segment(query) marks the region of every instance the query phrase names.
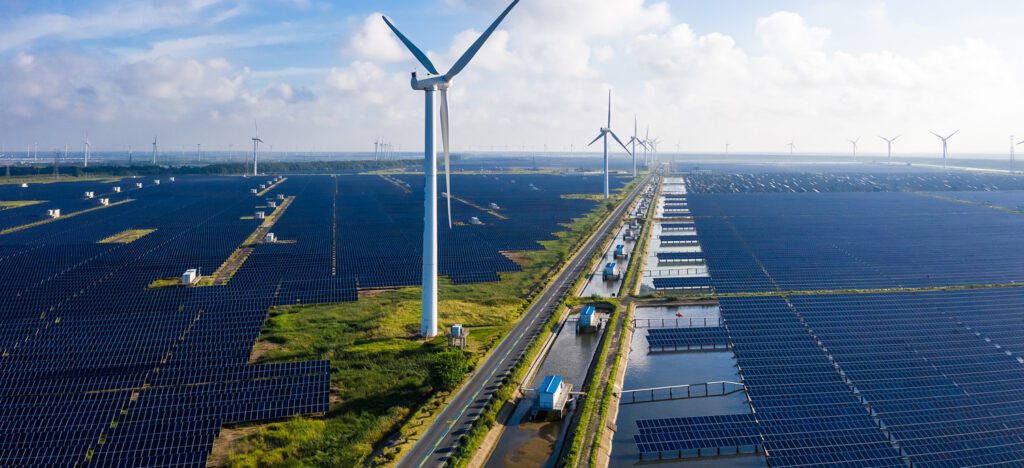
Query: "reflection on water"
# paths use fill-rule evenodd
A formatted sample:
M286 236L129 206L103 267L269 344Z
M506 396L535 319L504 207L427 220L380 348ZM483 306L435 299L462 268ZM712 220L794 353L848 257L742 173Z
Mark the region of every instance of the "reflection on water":
M632 336L630 356L622 389L626 390L718 381L738 381L734 355L729 349L709 352L673 353L649 353L646 337L646 328L637 328ZM745 394L741 392L725 396L631 404L627 402L621 403L616 424L618 431L614 436L611 467L625 467L640 466L638 452L633 438L637 431L636 420L647 419L742 414L750 411L745 401ZM641 320L640 327L644 327L644 320L649 319L657 323L662 319L670 320L682 317L700 319L708 318L709 323L718 323L719 311L717 306L684 306L680 307L664 307L638 308L634 317ZM645 461L642 466L684 466L688 468L766 467L765 459L759 455L734 456L655 462Z
M555 448L564 426L563 421L530 422L528 418L532 401L525 400L518 405L486 466L491 468L512 467L553 467ZM570 319L559 334L547 356L528 388L536 388L547 375L560 375L577 391L582 387L592 360L599 344L601 335L597 333L577 334L574 329L575 322Z

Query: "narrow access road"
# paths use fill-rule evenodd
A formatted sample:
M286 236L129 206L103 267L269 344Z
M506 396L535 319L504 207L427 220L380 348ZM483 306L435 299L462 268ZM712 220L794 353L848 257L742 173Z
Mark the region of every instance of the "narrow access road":
M597 235L591 237L580 251L571 259L569 264L548 286L511 331L485 360L405 456L398 463L399 468L444 466L459 444L459 438L468 431L503 380L514 368L535 336L539 334L544 324L570 290L577 279L583 275L588 264L600 247L601 243L624 215L634 199L651 180L652 175L647 175L619 205L599 228Z

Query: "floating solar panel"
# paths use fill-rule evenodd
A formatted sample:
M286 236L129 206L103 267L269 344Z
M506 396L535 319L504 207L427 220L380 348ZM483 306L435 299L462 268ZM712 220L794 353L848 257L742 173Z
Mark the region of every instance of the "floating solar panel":
M669 290L705 289L709 290L712 289L712 282L710 277L683 277L673 278L659 277L652 279L653 284L656 289Z
M650 350L670 351L716 349L729 347L731 343L726 327L697 327L695 328L653 329L648 330L647 339Z

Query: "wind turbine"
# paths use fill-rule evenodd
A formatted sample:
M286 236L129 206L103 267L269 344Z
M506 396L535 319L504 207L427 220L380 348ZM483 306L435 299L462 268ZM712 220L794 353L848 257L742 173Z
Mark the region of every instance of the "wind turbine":
M793 138L789 144L787 146L789 147L791 156L793 155L796 148L795 142L795 138Z
M727 143L725 145L725 154L728 155L730 154L730 148L731 144Z
M265 143L258 137L258 125L254 120L254 137L252 137L253 145L253 175L258 177L258 144Z
M152 165L156 165L157 164L158 142L158 138L156 135L152 143Z
M379 138L374 141L375 150L374 151L374 159L375 161L379 160L379 155L378 153L380 142Z
M603 139L603 155L604 182L603 193L606 200L610 198L609 168L608 145L608 135L611 135L615 141L619 143L628 154L630 151L611 129L611 92L609 89L608 102L608 115L607 126L601 128L597 137L588 144L589 147L599 140Z
M642 147L644 144L638 137L638 129L636 116L634 116L634 134L630 139L628 143L632 145L632 150L630 151L632 156L633 174L634 177L637 177L636 152L636 145L639 141Z
M947 168L948 148L948 140L950 139L960 131L958 130L946 137L944 137L934 132L930 132L942 141L943 151L943 168Z
M89 133L87 131L86 137L84 141L84 163L83 167L86 168L88 167L90 156L91 150L91 146L89 137Z
M440 91L440 119L444 156L449 228L451 225L450 154L449 131L448 90L452 81L470 62L489 38L520 0L514 0L457 61L447 73L441 74L427 56L385 17L382 19L429 74L421 80L414 71L411 76L411 86L415 91L424 91L425 107L424 216L422 295L423 299L422 310L421 333L426 339L437 336L438 241L437 218L437 149L435 143L435 122L436 114L435 94Z
M1010 141L1011 144L1010 149L1010 167L1011 165L1010 173L1013 174L1015 173L1015 146L1024 144L1024 141L1016 142L1015 144L1015 137L1011 134Z
M880 136L878 137L887 143L888 152L887 154L888 160L892 160L892 144L902 136L901 135L891 138L887 138Z
M133 154L132 147L130 144L128 147L128 165L131 166L133 165Z
M197 143L197 152L198 162L202 163L202 156L201 143Z
M851 143L853 147L853 158L856 163L858 143L861 138L862 137L857 137L856 139L852 140L846 140Z

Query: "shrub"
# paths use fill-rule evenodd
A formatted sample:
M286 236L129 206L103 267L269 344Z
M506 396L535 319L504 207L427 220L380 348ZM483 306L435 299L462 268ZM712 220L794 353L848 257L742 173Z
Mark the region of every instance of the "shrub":
M430 368L430 376L434 387L439 390L451 390L458 386L463 380L469 369L469 359L465 352L457 349L446 349L437 353L433 356Z

